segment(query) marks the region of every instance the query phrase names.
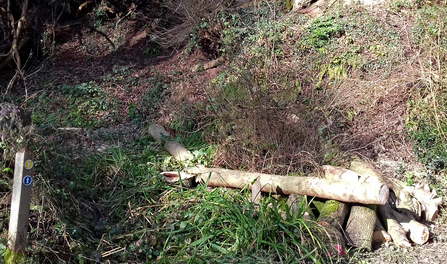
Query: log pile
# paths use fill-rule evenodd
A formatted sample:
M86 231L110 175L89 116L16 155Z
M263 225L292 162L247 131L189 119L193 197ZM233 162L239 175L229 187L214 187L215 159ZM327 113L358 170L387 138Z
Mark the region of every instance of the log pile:
M352 171L343 168L328 166L323 166L326 179L314 177L295 177L246 172L214 168L196 167L185 168L181 178L195 176L196 181L205 183L209 186L239 188L247 187L252 188L252 183L256 178L262 192L286 194L297 194L328 199L319 210L319 217L313 217L321 226L326 228L330 238L329 244L338 251L344 248L345 243L352 247L365 249L371 251L373 244L393 241L399 247L410 247L412 243L421 245L427 242L429 238L429 228L421 222L432 221L436 211L434 205L439 206L443 200L433 195L428 196L427 191L411 188L396 180L390 181L388 185L375 176L367 175L359 175ZM394 195L394 190L398 190L401 196L419 206L410 206ZM358 181L346 180L356 175Z
M341 255L345 252L346 245L371 251L374 244L393 241L398 247L411 247L412 243L421 245L427 242L430 234L428 228L424 223L433 221L438 213L438 208L442 203L442 199L426 188L409 187L399 180L387 178L374 169L372 165L355 157L348 169L326 165L322 167L324 177L298 177L264 174L198 166L185 168L180 176L177 172L168 172L162 173L168 182L195 178L195 182L201 182L209 186L239 188L250 188L253 192L252 201L257 204L259 200L259 192L276 193L289 195L288 204L292 213L298 207L297 203L303 200L296 196L306 196L310 197L318 211L317 215L312 212L306 212L305 218L313 219L325 229L330 241L326 241L333 251ZM151 134L161 143L159 135L168 136L160 127L150 127ZM168 149L171 145L165 143L164 147L175 157L180 160L186 159L183 155L178 155L178 150ZM181 153L187 150L181 145L177 145ZM323 198L325 202L319 201L313 201L313 197ZM186 157L190 158L187 152Z
M376 228L378 231L374 237L374 243L385 242L389 242L391 238L396 245L403 247L411 247L411 242L421 245L427 242L430 234L428 229L424 222L432 222L438 214L438 208L442 203L442 198L438 197L435 192L431 192L426 188L419 188L407 186L402 182L396 179L390 179L386 178L373 168L372 165L357 158L351 162L350 170L326 165L323 169L325 177L350 182L368 182L385 183L390 190L390 195L387 203L383 205L377 205L376 214L376 219L371 221L382 224L384 228Z

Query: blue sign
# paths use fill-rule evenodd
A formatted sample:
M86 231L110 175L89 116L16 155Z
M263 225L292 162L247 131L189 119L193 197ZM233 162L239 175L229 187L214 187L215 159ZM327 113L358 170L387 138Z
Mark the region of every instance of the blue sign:
M27 175L23 178L23 182L25 186L27 186L31 185L32 181L32 177L28 175Z

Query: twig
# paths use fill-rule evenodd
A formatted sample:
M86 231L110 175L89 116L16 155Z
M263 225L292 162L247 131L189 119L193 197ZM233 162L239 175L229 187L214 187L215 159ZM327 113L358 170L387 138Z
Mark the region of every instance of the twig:
M96 251L98 251L101 245L101 244L104 239L105 234L105 232L102 236L100 241L97 247Z
M112 255L125 250L125 247L120 247L113 249L107 252L101 254L101 257L104 258L108 256Z

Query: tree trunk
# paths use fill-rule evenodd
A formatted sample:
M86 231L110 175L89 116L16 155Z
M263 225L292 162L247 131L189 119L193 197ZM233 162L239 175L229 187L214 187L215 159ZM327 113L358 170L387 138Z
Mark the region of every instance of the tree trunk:
M254 173L224 169L191 167L184 170L188 173L198 175L197 181L208 182L208 186L216 186L238 188L250 185L253 180L259 177L262 191L275 193L290 194L294 193L345 202L369 204L384 204L388 200L389 192L388 187L384 184L352 182L347 182L310 177L299 177L272 175L259 173Z

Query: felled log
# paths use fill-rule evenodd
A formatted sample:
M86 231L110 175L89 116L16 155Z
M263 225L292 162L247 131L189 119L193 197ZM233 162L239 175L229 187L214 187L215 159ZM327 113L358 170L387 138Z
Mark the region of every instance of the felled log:
M371 251L372 247L372 239L375 226L376 218L376 214L374 210L368 207L360 205L356 205L351 207L351 212L346 225L345 231L347 238L349 244L354 247L361 248Z
M320 214L318 218L318 221L323 221L328 223L336 229L340 231L343 229L343 223L344 223L347 216L348 216L350 207L349 204L334 200L327 200L322 207L319 212Z
M392 238L394 243L398 246L407 248L411 247L411 244L407 238L405 229L394 219L390 218L387 218L387 226L388 232Z
M180 161L184 161L191 160L193 157L192 153L187 150L182 144L172 139L171 135L159 124L152 124L149 128L149 133L157 142L163 146L165 150L169 152L174 158Z
M396 244L403 247L407 247L412 246L406 236L407 231L410 233L410 238L414 243L423 244L428 240L429 236L428 228L414 219L420 217L421 213L421 204L418 197L414 197L414 193L410 193L403 183L395 179L386 179L378 172L374 168L371 164L355 158L351 164L350 169L352 169L359 174L368 175L380 182L386 182L389 187L393 190L396 195L397 201L392 201L398 211L394 210L389 203L379 206L378 207L382 214L383 219L386 220L388 232ZM393 197L391 193L389 197Z
M413 219L408 215L400 213L392 209L390 205L386 204L384 207L389 218L391 218L395 220L403 227L406 232L409 232L410 238L413 242L420 245L424 244L428 241L429 237L429 231L427 227L423 224L418 222Z
M207 182L211 186L216 186L237 188L241 188L249 185L254 179L259 177L262 191L275 193L290 194L294 193L347 202L370 204L384 204L388 200L389 190L385 184L381 184L364 182L347 182L310 177L298 177L284 176L256 173L214 168L193 167L185 168L185 172L198 175L196 180Z

